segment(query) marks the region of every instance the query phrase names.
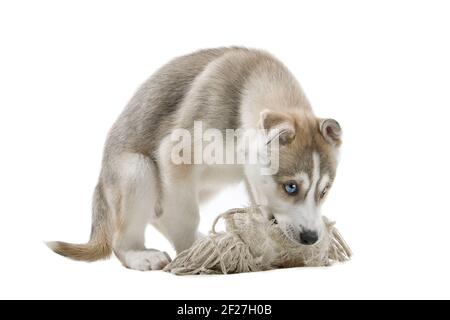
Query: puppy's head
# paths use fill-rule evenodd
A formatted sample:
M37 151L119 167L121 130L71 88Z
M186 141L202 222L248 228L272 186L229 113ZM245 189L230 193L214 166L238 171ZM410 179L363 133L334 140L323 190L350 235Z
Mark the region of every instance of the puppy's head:
M249 179L259 201L266 208L265 212L269 219L274 219L288 236L300 243L310 245L315 243L319 238L323 229L323 224L320 209L333 183L335 177L342 131L337 121L330 119L319 119L308 113L280 113L266 110L261 113L260 122L260 127L266 130L268 144L274 138L272 132L276 132L279 144L278 150L279 170L273 175L262 175L255 172L248 174Z

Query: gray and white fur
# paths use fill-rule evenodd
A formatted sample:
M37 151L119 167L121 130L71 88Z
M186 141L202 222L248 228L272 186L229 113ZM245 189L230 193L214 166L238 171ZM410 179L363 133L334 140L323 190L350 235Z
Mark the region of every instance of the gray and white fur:
M335 177L341 136L340 125L334 120L316 118L298 82L282 63L264 51L232 47L198 51L175 59L165 65L140 87L110 130L105 146L100 177L94 193L91 240L86 244L72 244L61 242L49 242L49 247L59 254L77 260L92 261L109 257L113 251L125 267L138 270L161 270L171 259L166 253L145 247L145 232L148 222L156 227L170 242L178 253L191 246L198 236L199 205L227 185L247 179L250 195L263 207L268 219L275 219L287 234L302 243L310 244L316 241L322 229L320 207ZM168 137L175 128L192 130L194 121L203 121L203 128L231 129L262 128L268 131L281 127L280 170L273 176L261 176L258 165L241 165L173 164L170 157L173 141ZM297 192L290 194L286 192L286 185L297 187Z

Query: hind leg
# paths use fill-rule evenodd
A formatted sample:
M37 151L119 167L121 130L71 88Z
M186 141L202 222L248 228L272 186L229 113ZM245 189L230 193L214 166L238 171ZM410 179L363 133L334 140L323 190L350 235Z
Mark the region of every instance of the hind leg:
M116 211L114 214L117 226L113 241L113 250L116 255L123 265L129 268L142 271L151 270L160 270L170 262L170 258L166 253L151 249L145 248L145 233L146 227L154 214L154 210L157 194L155 169L151 160L147 157L137 154L125 154L120 157L117 168L117 176L119 177L117 185L116 196L112 197L115 204Z

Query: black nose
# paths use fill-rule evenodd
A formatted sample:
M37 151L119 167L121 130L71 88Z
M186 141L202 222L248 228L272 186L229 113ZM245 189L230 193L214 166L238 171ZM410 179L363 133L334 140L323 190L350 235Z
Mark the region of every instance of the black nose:
M306 245L310 245L315 244L318 240L318 233L314 231L308 230L304 230L304 231L300 233L300 243Z

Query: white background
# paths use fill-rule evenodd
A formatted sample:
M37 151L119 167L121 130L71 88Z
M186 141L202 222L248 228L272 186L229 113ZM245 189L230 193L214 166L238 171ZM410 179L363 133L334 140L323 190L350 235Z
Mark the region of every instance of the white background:
M245 1L19 1L0 2L0 278L0 298L236 298L450 298L449 211L449 170L450 46L450 7L447 1ZM271 272L225 276L178 277L160 272L136 272L123 268L116 259L90 264L69 261L50 252L43 244L43 240L87 241L90 228L90 200L99 173L102 147L107 131L140 83L170 58L199 49L226 45L241 45L269 50L281 59L299 79L319 116L337 118L344 130L343 154L336 183L324 208L324 213L334 219L356 254L350 263L329 268L279 270ZM202 230L207 230L213 217L225 209L247 203L241 188L227 190L205 209ZM149 230L149 246L167 250L169 245Z

